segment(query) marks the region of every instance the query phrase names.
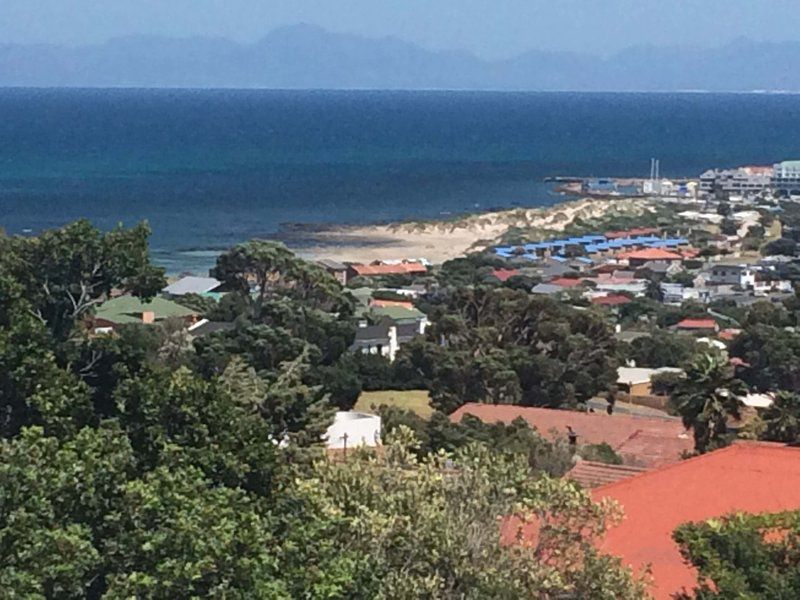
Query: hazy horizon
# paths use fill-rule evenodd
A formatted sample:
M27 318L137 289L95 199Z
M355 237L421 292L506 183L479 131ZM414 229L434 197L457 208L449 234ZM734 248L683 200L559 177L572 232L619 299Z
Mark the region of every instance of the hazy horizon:
M205 37L226 39L239 43L253 43L277 28L305 23L338 33L376 38L394 37L433 51L450 50L469 52L484 60L506 59L529 51L570 51L605 57L632 46L714 48L743 37L758 42L800 41L793 19L785 17L797 11L793 0L777 0L765 8L747 0L711 0L701 3L682 1L667 3L655 0L563 0L556 5L540 0L506 0L501 4L484 0L441 0L433 4L417 0L375 2L371 0L347 0L335 3L312 0L264 3L253 0L173 0L167 4L158 0L125 1L108 0L100 5L92 0L4 0L0 13L0 44L49 44L73 46L100 44L118 37L150 35L178 38Z

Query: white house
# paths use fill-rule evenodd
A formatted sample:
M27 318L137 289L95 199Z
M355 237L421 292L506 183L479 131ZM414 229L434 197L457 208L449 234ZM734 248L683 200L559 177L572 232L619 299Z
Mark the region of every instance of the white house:
M748 265L713 265L710 270L710 276L707 282L711 285L731 285L738 286L744 289L754 288L756 281L756 273L755 269Z
M375 447L381 445L381 436L382 424L379 416L353 411L341 411L336 413L333 424L328 428L324 437L328 448L338 450L359 447Z
M171 296L181 296L191 294L203 295L214 291L223 284L215 278L207 277L185 276L165 287L162 292Z

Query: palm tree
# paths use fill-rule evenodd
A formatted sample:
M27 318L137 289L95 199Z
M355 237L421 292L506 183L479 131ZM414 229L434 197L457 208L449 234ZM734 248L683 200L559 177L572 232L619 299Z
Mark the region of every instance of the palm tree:
M792 443L800 441L800 394L788 392L780 392L771 406L765 410L762 417L766 427L764 439L777 442Z
M713 353L704 353L695 357L687 370L687 376L677 388L672 400L682 418L684 425L693 429L696 451L702 453L724 444L724 436L727 432L727 422L729 418L740 418L740 411L742 404L740 397L747 392L746 384L734 377L734 369L722 355Z

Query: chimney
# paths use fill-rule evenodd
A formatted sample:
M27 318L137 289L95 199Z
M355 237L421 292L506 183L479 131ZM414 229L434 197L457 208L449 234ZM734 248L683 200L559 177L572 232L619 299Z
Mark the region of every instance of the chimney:
M142 314L142 323L145 324L151 324L155 323L155 313L152 311L143 311Z
M571 426L567 426L568 434L569 445L575 447L573 446L577 446L578 434L573 430Z
M397 329L396 325L391 325L388 330L389 346L389 353L388 357L390 362L394 362L399 346L397 335Z

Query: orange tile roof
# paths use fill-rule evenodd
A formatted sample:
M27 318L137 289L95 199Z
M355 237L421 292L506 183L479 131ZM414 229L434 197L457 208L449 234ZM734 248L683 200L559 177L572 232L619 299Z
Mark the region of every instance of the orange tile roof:
M414 308L413 301L409 300L405 301L403 300L394 300L372 299L369 304L370 307L401 307L410 309Z
M521 417L547 438L566 437L568 425L578 434L578 444L591 444L608 443L623 459L626 464L651 468L670 464L680 460L683 453L693 451L693 441L679 420L618 414L594 413L527 407L470 403L463 406L450 415L452 422L460 422L465 415L470 414L488 423L501 422L508 424Z
M628 253L620 254L620 258L627 258L628 260L647 261L659 261L680 260L684 259L682 255L664 250L659 248L648 248Z
M676 326L678 329L701 330L712 330L716 328L718 323L713 319L694 319L688 318L679 322Z
M605 296L592 298L591 302L596 305L609 306L618 306L626 304L632 301L629 297L622 295L609 295Z
M671 536L677 525L692 521L703 521L735 512L761 513L800 509L800 449L781 445L756 442L739 442L727 448L595 489L593 493L595 499L612 498L620 504L626 515L622 523L609 531L600 545L602 550L621 557L625 563L637 569L650 564L654 583L653 590L656 600L667 600L684 588L691 589L696 580L696 571L685 564Z
M492 273L493 276L502 282L506 282L511 278L520 274L518 270L514 269L495 269Z
M549 284L567 288L577 287L583 284L583 280L579 279L560 277L561 278L556 278L548 282Z
M719 338L726 341L731 341L741 334L741 329L732 329L730 328L722 330L719 334Z
M414 262L407 262L395 264L369 264L371 265L354 264L349 267L355 272L357 276L374 276L400 274L418 274L427 272L426 266L420 263Z
M644 468L626 465L612 465L593 461L581 460L566 474L565 478L579 482L585 488L594 488L616 482L633 476L645 472Z

